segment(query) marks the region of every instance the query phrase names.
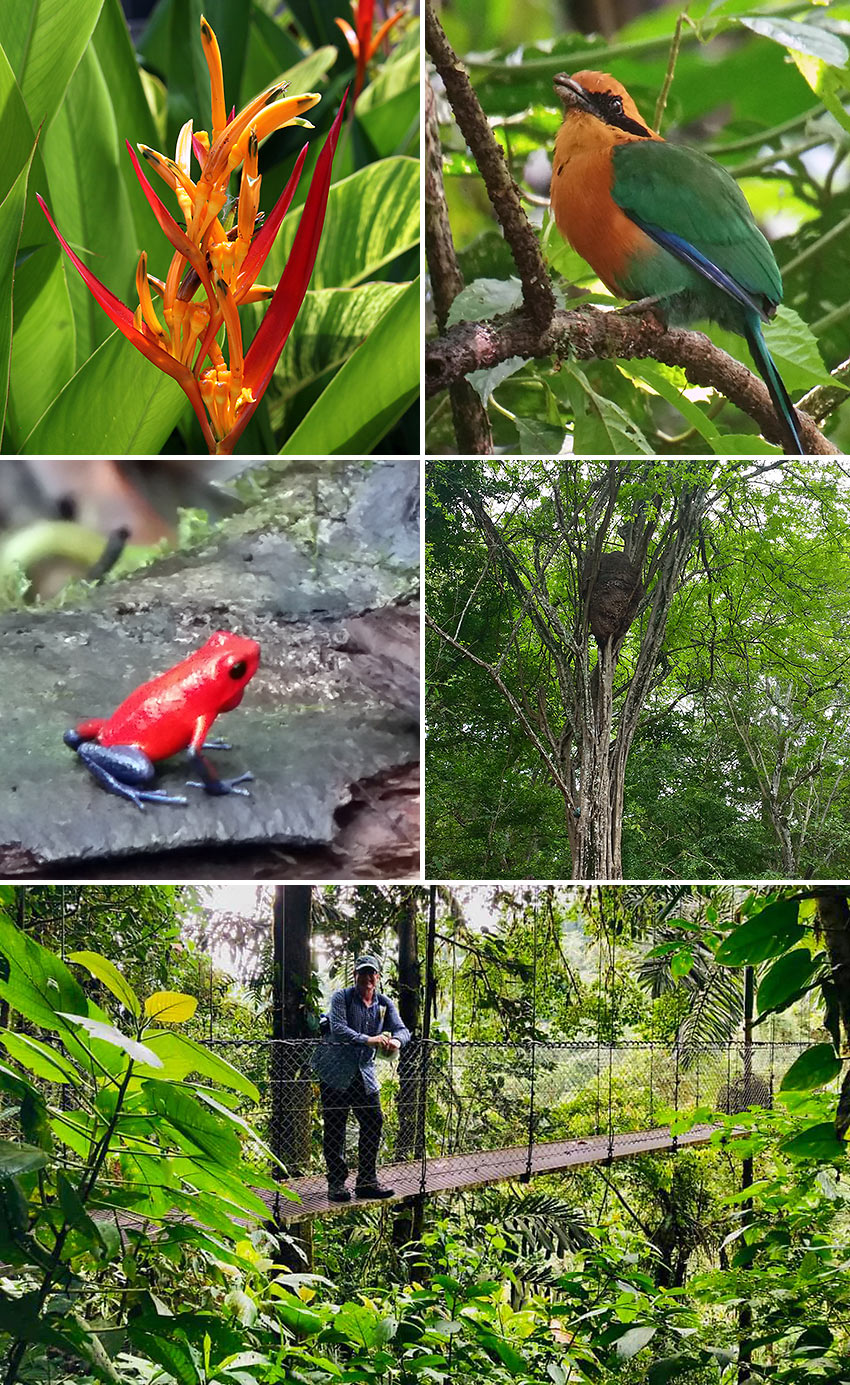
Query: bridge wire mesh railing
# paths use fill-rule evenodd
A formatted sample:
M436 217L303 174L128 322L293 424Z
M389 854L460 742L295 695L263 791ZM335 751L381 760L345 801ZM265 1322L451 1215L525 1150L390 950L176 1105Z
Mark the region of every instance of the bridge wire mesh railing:
M641 1040L604 1046L592 1041L515 1044L443 1040L413 1041L399 1058L375 1060L385 1120L380 1162L418 1164L421 1191L426 1189L428 1165L455 1155L476 1156L482 1182L509 1166L519 1177L530 1177L539 1145L604 1136L606 1158L642 1143L643 1133L697 1107L731 1114L753 1105L769 1107L783 1074L808 1043L757 1042L748 1049L740 1042L691 1047L686 1064L679 1051ZM206 1043L256 1082L261 1092L260 1110L250 1108L251 1119L293 1176L323 1172L321 1103L315 1065L318 1048L348 1049L317 1040L212 1040ZM346 1160L355 1168L358 1129L353 1118L348 1123Z

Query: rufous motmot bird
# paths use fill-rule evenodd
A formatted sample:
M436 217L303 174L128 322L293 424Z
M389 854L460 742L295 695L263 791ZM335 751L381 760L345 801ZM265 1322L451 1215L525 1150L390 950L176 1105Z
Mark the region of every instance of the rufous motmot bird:
M582 70L573 76L557 74L553 85L564 106L564 120L555 140L550 204L559 230L614 295L627 300L649 300L670 325L686 325L703 317L744 336L796 454L802 451L796 412L764 341L760 322L770 320L783 296L781 277L771 247L757 226L743 193L728 172L697 150L668 143L647 126L625 88L608 74Z

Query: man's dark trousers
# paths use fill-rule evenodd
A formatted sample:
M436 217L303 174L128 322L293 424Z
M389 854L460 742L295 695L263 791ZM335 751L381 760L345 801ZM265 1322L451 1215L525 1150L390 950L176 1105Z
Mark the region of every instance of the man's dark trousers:
M359 1126L358 1185L375 1184L377 1160L383 1125L383 1116L378 1092L369 1092L365 1088L362 1076L358 1070L347 1088L341 1091L321 1081L320 1089L323 1111L323 1148L330 1187L342 1187L349 1172L345 1157L345 1144L346 1128L349 1111L353 1112Z

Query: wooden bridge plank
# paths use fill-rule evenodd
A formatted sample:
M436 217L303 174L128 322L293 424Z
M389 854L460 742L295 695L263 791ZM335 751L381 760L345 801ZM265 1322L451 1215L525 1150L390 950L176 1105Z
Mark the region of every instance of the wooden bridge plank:
M422 1192L440 1193L521 1178L528 1168L528 1146L522 1145L490 1151L428 1158L423 1181L421 1164L417 1162L381 1166L380 1180L394 1188L394 1196L383 1203L398 1202ZM671 1151L677 1148L707 1144L718 1125L703 1124L675 1137L667 1127L615 1135L610 1141L607 1135L577 1138L532 1146L531 1174L552 1173L647 1153ZM336 1214L376 1203L354 1198L348 1203L328 1202L326 1178L318 1175L285 1180L286 1186L300 1196L299 1204L272 1193L260 1192L275 1220L286 1224L321 1215Z

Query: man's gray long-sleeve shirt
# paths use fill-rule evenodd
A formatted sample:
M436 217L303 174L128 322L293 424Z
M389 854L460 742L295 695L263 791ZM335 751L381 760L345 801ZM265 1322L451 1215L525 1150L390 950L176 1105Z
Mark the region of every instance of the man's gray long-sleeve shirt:
M375 1068L376 1048L367 1044L367 1038L384 1032L399 1040L402 1047L410 1041L410 1033L402 1021L394 1002L377 991L370 1006L364 1003L356 986L332 993L329 1010L330 1030L330 1046L333 1052L333 1061L323 1079L332 1086L343 1089L349 1085L358 1068L362 1074L364 1087L367 1092L378 1093L378 1084Z

